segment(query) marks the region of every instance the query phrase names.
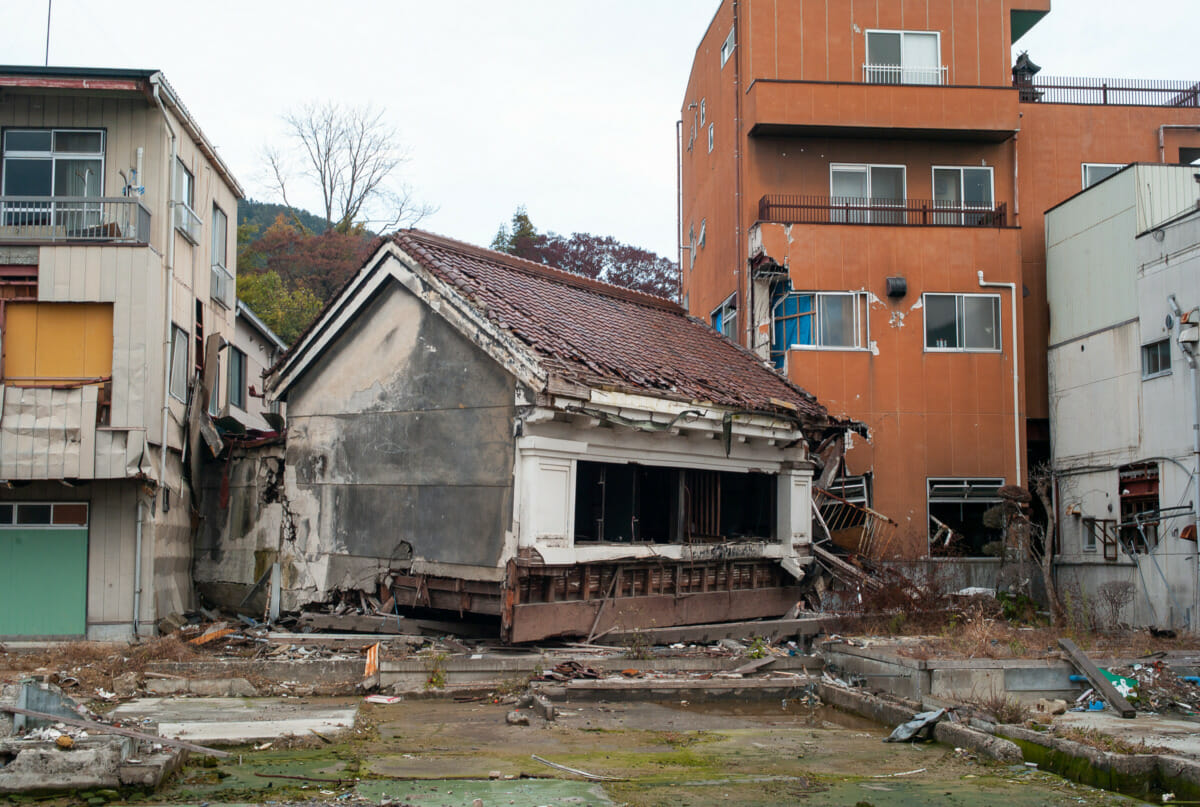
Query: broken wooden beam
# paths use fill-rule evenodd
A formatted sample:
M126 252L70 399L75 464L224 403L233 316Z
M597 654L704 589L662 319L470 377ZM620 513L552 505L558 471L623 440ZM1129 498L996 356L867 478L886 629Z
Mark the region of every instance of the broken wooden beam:
M1088 680L1099 695L1123 718L1133 718L1137 715L1134 707L1118 692L1113 684L1072 640L1065 638L1060 638L1057 643L1067 654L1071 662Z
M754 659L734 669L731 672L744 675L757 671L769 665L773 664L776 660L776 656L765 656L760 658Z
M60 723L84 729L97 734L113 734L147 742L158 743L221 758L233 756L228 752L203 746L179 739L140 732L125 728L83 719L62 717L64 716L31 710L0 703L0 710L48 721L52 724Z

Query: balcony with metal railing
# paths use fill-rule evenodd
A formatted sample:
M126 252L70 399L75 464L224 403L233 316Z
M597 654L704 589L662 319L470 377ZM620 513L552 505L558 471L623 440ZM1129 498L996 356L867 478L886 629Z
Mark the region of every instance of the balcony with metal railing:
M1169 107L1174 108L1200 108L1200 81L1037 76L1018 76L1013 83L1019 91L1019 100L1024 103Z
M1006 202L995 205L972 205L940 200L896 199L898 200L785 194L770 194L760 198L758 216L759 221L787 224L841 224L864 225L987 227L1004 228L1009 226Z
M943 65L917 66L908 66L896 64L863 64L862 82L872 84L907 85L946 85L947 67Z
M130 197L0 196L0 243L102 243L149 244L152 213L137 199Z

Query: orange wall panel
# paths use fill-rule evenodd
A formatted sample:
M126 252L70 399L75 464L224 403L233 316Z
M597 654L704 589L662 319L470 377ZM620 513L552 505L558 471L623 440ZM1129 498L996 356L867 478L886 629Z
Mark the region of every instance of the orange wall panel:
M25 302L6 304L4 344L4 370L6 379L74 379L107 377L111 375L113 344L112 321L112 304Z

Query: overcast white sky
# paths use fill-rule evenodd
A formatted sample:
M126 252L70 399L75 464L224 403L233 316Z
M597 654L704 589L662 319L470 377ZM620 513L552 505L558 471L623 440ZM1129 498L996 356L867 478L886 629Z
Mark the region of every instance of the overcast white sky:
M269 198L259 155L264 144L281 135L280 114L311 99L383 105L412 151L406 177L418 196L440 208L421 227L484 245L518 205L525 205L538 229L610 235L675 258L675 123L695 48L720 0L460 0L371 2L310 0L185 3L156 0L52 0L50 65L162 69L252 198ZM1200 79L1200 51L1194 42L1200 15L1196 0L1142 0L1136 4L1091 0L1054 0L1054 10L1018 44L1050 75ZM46 0L0 0L0 64L43 64L45 42ZM317 210L316 201L294 200Z

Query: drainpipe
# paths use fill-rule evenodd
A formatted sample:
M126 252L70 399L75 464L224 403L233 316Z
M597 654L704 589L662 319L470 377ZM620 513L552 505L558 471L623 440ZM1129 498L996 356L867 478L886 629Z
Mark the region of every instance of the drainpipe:
M1196 353L1197 348L1194 343L1183 341L1182 336L1185 317L1173 293L1168 298L1168 302L1175 316L1179 333L1178 344L1188 364L1194 404L1192 429L1193 441L1194 469L1191 474L1196 496L1193 505L1193 521L1197 542L1195 595L1193 616L1200 615L1200 388L1197 384L1198 359ZM1195 308L1186 315L1189 326L1195 326L1200 320L1200 308ZM1190 620L1193 630L1200 629L1200 619L1194 618Z
M1200 130L1200 126L1190 125L1179 125L1166 124L1158 126L1159 163L1166 163L1165 154L1165 129Z
M165 513L168 506L168 496L165 471L165 461L168 448L168 424L170 417L170 392L173 292L175 239L173 230L176 190L177 135L160 96L160 72L150 77L154 99L163 116L164 123L170 135L171 144L168 163L169 189L166 255L166 298L164 311L163 376L163 396L159 469L159 483L164 492L163 506Z
M133 632L135 637L139 636L140 620L140 609L142 588L141 584L144 504L139 496L137 507L135 553L134 585L133 600Z
M682 145L682 118L676 122L677 186L677 257L679 272L679 277L677 293L677 302L683 303L683 275L684 269L682 255Z
M1014 227L1019 226L1019 216L1020 212L1019 203L1019 135L1020 129L1018 128L1013 135L1013 155L1014 159L1013 166L1013 215L1012 224Z
M1018 342L1017 337L1016 296L1016 283L990 282L985 282L983 270L977 270L977 276L980 287L1007 288L1010 292L1011 315L1012 325L1012 346L1013 350L1012 363L1014 451L1016 475L1016 484L1019 488L1022 484L1021 455L1021 438L1019 406Z
M735 265L740 266L745 274L745 293L738 302L739 308L747 311L747 315L742 319L746 332L744 344L752 350L754 346L753 323L752 284L743 236L741 153L741 101L740 78L741 36L739 14L739 1L735 0L732 4L734 39L734 74L735 113L733 137L735 170L735 226L736 230L735 247L738 251Z

